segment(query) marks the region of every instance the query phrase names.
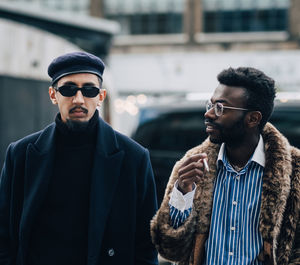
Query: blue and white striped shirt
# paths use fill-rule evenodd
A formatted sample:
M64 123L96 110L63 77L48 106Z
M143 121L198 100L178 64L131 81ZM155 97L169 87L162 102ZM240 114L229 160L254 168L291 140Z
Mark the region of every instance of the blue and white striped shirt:
M210 230L208 239L206 243L206 265L222 265L224 264L233 265L237 264L244 265L252 264L257 265L263 264L257 258L263 246L263 241L259 229L259 220L261 199L262 179L265 162L262 136L252 157L240 172L236 172L231 166L227 159L224 144L221 147L218 158L218 174L215 182L212 213ZM184 199L184 203L180 205L176 196L177 189L174 187L170 202L170 208L171 222L174 228L176 228L183 224L185 220L189 215L191 210L193 194Z

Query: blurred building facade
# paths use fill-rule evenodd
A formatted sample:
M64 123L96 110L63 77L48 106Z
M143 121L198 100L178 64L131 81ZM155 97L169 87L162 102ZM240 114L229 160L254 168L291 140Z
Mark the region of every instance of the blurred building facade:
M185 90L197 91L200 87L206 92L213 88L211 82L203 80L208 78L213 79L220 70L229 66L247 65L256 67L261 69L278 80L279 90L296 90L300 88L300 81L297 77L299 73L296 69L300 66L296 62L300 57L299 47L300 33L300 1L296 0L172 0L91 0L91 2L101 2L103 16L118 21L121 26L121 33L116 36L111 52L111 67L116 69L115 77L121 76L122 80L117 85L124 94L129 91L135 93L146 78L147 82L153 82L152 89L145 84L147 90L154 91L155 93ZM136 81L126 87L125 81L127 76L137 73ZM127 60L131 55L132 66L126 68ZM155 73L156 81L148 79L155 77L150 73ZM141 73L141 68L150 78ZM157 73L158 68L163 76Z
M0 1L0 30L1 34L0 51L0 94L2 101L0 108L0 168L2 165L6 149L9 143L43 128L53 121L58 110L50 101L48 93L48 88L50 84L50 79L47 74L47 67L54 58L64 53L85 49L96 54L101 51L105 59L107 48L110 44L110 39L114 32L114 28L118 27L117 23L97 18L87 18L74 20L69 11L56 11L41 7L33 1ZM101 115L110 122L110 98L113 92L110 88L110 93L108 99L100 110ZM106 75L104 87L109 87L109 75Z
M121 26L121 31L120 36L116 38L115 47L122 48L128 52L128 45L131 49L137 47L154 45L171 45L184 46L188 45L198 50L209 49L227 50L236 48L241 49L241 43L249 45L255 43L255 45L259 44L270 45L269 48L281 48L285 49L288 43L293 48L298 47L298 43L293 42L293 40L299 41L299 1L295 0L262 0L258 1L248 0L90 0L93 2L100 1L103 8L102 15L108 18L113 19L119 22Z
M199 50L208 49L224 50L245 48L250 50L254 43L256 48L276 49L299 48L300 4L298 0L195 0L0 0L6 2L27 4L33 6L38 6L47 10L54 10L64 11L68 14L72 13L76 16L96 16L111 19L120 23L121 30L115 40L113 52L120 51L128 52L137 49L145 48L148 52L152 45L159 49L174 47L191 48Z
M216 75L222 70L229 67L252 66L262 70L276 80L278 91L300 91L300 0L295 0L91 0L91 14L105 17L119 22L122 30L114 39L110 54L110 64L116 89L124 100L119 102L115 106L118 113L129 113L132 109L128 107L140 93L146 94L149 103L151 97L183 94L187 92L200 92L211 93L217 85ZM101 12L97 13L93 10L93 6L101 8Z
M229 66L247 65L260 68L278 80L278 86L280 90L297 90L300 86L300 73L296 70L300 65L294 61L300 58L300 0L294 0L126 0L0 0L5 1L35 5L50 11L57 10L79 17L92 16L105 18L116 21L120 24L120 31L114 39L108 62L111 67L115 88L121 95L130 95L142 92L147 94L176 93L183 90L196 91L200 88L208 93L213 84L210 80L215 79L216 74L221 70Z
M217 84L216 76L223 68L242 66L252 66L260 69L277 80L278 91L300 91L300 0L295 0L0 0L18 4L34 5L49 11L60 11L60 17L64 12L66 16L73 15L74 21L84 17L91 16L104 18L116 21L120 24L120 31L114 38L107 61L110 71L110 83L120 98L111 99L115 113L119 115L115 122L121 131L128 133L122 121L128 117L137 115L139 105L159 96L179 95L188 92L200 92L211 93ZM129 121L125 126L132 127Z
M17 4L24 4L24 3L28 5L28 7L39 7L46 10L55 11L59 10L60 11L64 11L67 13L74 13L78 15L89 15L90 13L90 1L88 0L35 0L0 0L3 2L9 2Z

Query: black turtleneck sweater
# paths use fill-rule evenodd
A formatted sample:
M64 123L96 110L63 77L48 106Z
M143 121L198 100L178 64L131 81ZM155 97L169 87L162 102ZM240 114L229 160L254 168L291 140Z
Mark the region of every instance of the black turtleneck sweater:
M50 181L46 198L37 217L34 225L32 229L32 235L30 243L28 259L28 265L87 265L89 206L90 182L91 170L92 170L96 139L98 112L96 111L94 115L90 120L86 128L75 128L70 129L66 124L61 121L59 113L56 118L56 149L52 176Z

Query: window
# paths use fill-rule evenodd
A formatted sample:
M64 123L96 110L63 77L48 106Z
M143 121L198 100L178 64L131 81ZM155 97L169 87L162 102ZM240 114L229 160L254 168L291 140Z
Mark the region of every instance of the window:
M287 28L288 16L289 0L203 0L203 6L204 32L210 33L215 32L244 32L267 31L285 31Z
M121 34L125 35L130 34L134 35L141 34L168 34L181 33L183 30L183 16L185 0L104 0L104 13L106 18L118 21L121 26Z

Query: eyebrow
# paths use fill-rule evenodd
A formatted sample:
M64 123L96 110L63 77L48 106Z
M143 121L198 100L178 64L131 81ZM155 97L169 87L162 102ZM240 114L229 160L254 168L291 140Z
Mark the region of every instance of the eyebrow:
M226 100L222 99L218 99L214 101L216 102L214 103L218 102L216 103L228 103L226 104L230 103ZM209 100L212 102L212 99Z
M82 85L83 86L97 86L95 83L91 82L87 82ZM65 81L67 82L63 83L63 85L72 85L77 86L77 84L71 81Z

